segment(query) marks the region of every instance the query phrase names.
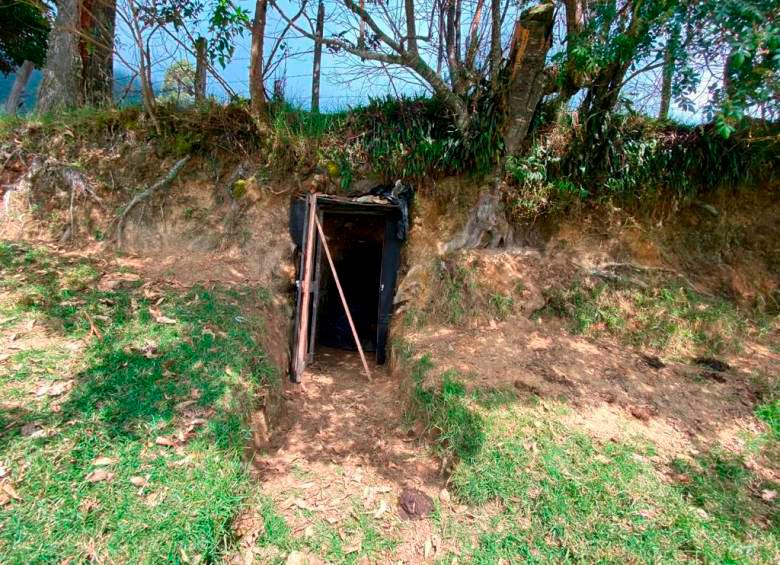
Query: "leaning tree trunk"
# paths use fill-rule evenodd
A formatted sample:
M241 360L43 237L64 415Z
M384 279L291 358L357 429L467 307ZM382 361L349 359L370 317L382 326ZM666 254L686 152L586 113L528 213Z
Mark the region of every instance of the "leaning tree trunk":
M599 140L603 141L609 117L616 108L623 82L631 61L623 63L613 63L606 67L602 73L594 80L580 107L580 118L587 136L594 140Z
M34 67L33 61L26 60L21 67L17 71L12 89L6 101L5 110L10 115L15 115L19 109L22 95L29 81L30 76Z
M113 62L116 7L116 0L82 0L81 7L81 24L82 35L79 47L82 60L84 98L87 104L98 106L111 104L113 96Z
M43 113L81 106L84 101L81 81L83 64L79 49L80 42L77 32L80 26L79 0L60 0L58 4L57 18L50 33L46 64L43 70L43 75L38 94L37 111Z
M551 46L554 9L552 2L544 2L523 13L517 23L511 45L506 81L502 86L506 116L504 135L506 155L516 154L526 139L533 117L542 98L545 82L544 72L546 55ZM503 176L503 161L497 169L493 183L482 188L478 200L472 209L465 227L445 246L448 252L463 248L496 248L510 246L513 242L513 232L507 218L502 196Z
M552 43L552 36L554 13L554 4L545 2L524 12L516 24L509 60L505 108L506 113L505 142L506 155L516 154L526 138L534 115L543 95L545 83L545 60Z

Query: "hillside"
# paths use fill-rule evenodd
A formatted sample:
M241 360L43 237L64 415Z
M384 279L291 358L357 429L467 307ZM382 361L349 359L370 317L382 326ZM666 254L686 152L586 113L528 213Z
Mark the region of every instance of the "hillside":
M708 130L626 116L611 139L606 161L578 147L573 125L565 123L508 165L498 198L491 191L490 140L462 140L446 123L434 100L380 101L344 115L317 115L277 105L269 126L259 127L240 106L160 110L158 130L136 109L79 112L0 124L0 270L0 407L0 553L10 562L60 560L280 563L698 561L776 563L780 557L777 493L780 486L780 245L776 131L764 124L724 141ZM298 262L290 220L295 198L315 191L344 199L400 178L415 188L395 291L388 366L371 365L373 380L366 380L357 352L328 347L318 348L299 385L288 381ZM343 288L374 286L365 264L344 277ZM337 260L342 259L339 235L322 217ZM371 237L355 230L354 246Z

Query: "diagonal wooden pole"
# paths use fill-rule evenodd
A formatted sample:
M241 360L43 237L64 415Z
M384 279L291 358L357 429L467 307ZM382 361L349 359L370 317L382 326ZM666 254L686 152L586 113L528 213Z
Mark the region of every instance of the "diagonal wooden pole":
M314 217L319 235L331 270L338 290L341 301L343 306L356 344L358 349L365 372L369 382L372 380L371 374L354 324L351 315L344 293L333 262L319 218L315 215Z

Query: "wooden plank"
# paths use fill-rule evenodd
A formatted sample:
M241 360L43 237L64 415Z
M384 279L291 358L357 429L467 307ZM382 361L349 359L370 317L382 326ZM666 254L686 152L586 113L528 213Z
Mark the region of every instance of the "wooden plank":
M301 290L302 294L301 314L297 330L297 344L295 368L296 376L301 375L306 365L308 344L308 333L311 296L311 281L312 273L314 233L316 217L316 197L313 193L307 196L309 206L307 214L307 227L304 245L304 268L301 282L302 286Z
M371 374L354 324L352 318L348 305L333 262L319 218L315 215L316 228L317 228L322 245L336 284L338 292L348 320L366 375L370 382L372 379Z
M315 245L314 256L314 272L312 284L312 299L311 318L309 336L307 363L311 363L314 357L316 341L316 336L318 316L318 311L321 293L321 277L322 255L322 243ZM323 220L323 212L318 209L316 214L322 223Z

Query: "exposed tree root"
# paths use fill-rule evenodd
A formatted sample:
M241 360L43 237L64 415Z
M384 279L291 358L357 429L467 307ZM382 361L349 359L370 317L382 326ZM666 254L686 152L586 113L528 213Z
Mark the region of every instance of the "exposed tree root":
M192 157L188 155L177 162L166 176L152 186L133 197L125 208L123 212L119 217L117 223L115 236L116 250L122 249L122 238L124 230L125 222L131 211L139 204L151 198L156 192L169 186Z
M447 251L465 248L496 248L509 246L512 241L512 230L506 218L500 191L497 186L483 190L476 205L472 208L467 223L462 232L447 244Z
M41 184L52 187L60 187L69 194L68 219L68 224L60 238L60 243L65 243L72 237L76 229L76 209L78 201L83 198L87 198L97 204L101 209L105 210L105 206L101 198L97 195L87 174L75 167L63 163L54 159L46 159L45 161L35 158L28 172L21 182L27 183L31 186Z
M59 174L63 181L70 187L69 221L68 226L60 239L60 243L64 243L70 239L75 231L75 207L77 199L83 195L88 196L102 208L106 209L101 199L97 195L92 188L89 180L84 173L72 167L64 166L59 170Z

